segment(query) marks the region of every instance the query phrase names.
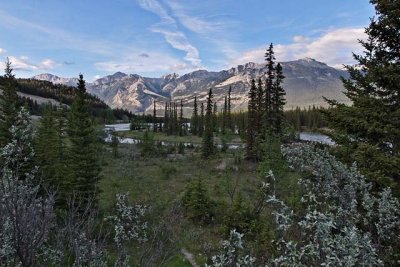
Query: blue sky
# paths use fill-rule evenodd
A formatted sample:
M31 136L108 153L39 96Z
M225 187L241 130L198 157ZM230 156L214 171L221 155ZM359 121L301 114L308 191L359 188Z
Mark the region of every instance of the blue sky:
M37 74L48 72L64 77L76 77L81 71L89 82L98 77L121 71L127 73L135 73L151 77L155 77L174 72L182 74L198 69L219 70L224 69L251 61L262 62L265 49L270 42L274 43L278 61L286 61L306 57L311 57L335 67L352 63L351 52L361 52L357 39L365 38L364 30L374 13L373 7L365 0L301 0L282 0L278 1L262 0L235 1L231 0L89 0L1 0L0 11L0 58L4 62L7 56L12 60L17 77L30 77Z

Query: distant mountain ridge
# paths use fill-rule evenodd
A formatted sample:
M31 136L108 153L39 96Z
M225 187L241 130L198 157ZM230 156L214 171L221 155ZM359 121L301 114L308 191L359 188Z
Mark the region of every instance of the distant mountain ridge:
M232 106L234 110L246 110L251 79L265 78L266 65L249 62L229 69L216 72L204 70L198 70L180 76L174 73L157 78L144 77L136 74L127 74L120 72L99 79L87 84L88 92L97 96L110 106L114 108L124 108L137 113L146 112L152 112L154 99L158 104L157 108L160 109L160 116L165 101L173 101L177 102L182 100L186 109L186 113L190 112L194 96L198 97L199 101L205 101L208 90L213 88L214 98L221 109L230 85L232 89ZM343 70L336 69L314 59L306 58L282 63L285 78L283 85L286 92L287 103L285 107L289 109L297 106L304 107L315 105L326 105L323 96L343 102L349 101L343 94L343 85L339 77L348 77L348 73ZM42 74L32 78L68 85L76 85L76 79L63 78L48 74Z
M57 76L52 74L46 73L42 74L40 74L32 77L33 79L47 81L51 82L54 84L60 84L68 86L76 86L78 79L76 78L65 78Z

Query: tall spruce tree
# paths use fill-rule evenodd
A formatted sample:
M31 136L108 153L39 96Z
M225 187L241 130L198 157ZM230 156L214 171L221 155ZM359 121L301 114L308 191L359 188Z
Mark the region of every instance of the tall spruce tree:
M10 128L14 123L16 119L17 115L17 101L16 84L16 80L12 72L13 71L10 60L7 58L5 65L5 73L3 77L4 79L4 86L0 88L3 91L0 95L0 148L8 144L11 140L11 135Z
M210 156L214 154L214 150L213 129L212 117L213 113L213 98L212 89L210 89L208 94L207 101L205 118L204 127L205 125L204 130L202 146L202 155L204 158L208 158Z
M198 136L202 137L203 136L204 128L205 117L204 116L204 103L201 103L201 107L199 120L198 127L199 127L198 132Z
M264 97L265 97L262 80L260 77L258 80L256 96L256 104L255 102L256 108L255 112L256 118L256 125L255 130L258 137L258 138L262 138L264 133L263 132L263 121L265 120L264 116L265 116L264 112L265 108L264 103Z
M41 167L39 169L42 179L42 185L49 189L55 189L57 193L56 198L56 205L61 208L65 208L67 203L67 195L70 190L71 186L69 179L65 179L68 174L67 161L65 156L66 152L65 140L66 136L65 131L65 120L62 107L58 107L55 111L51 105L44 106L44 110L37 131L35 142L35 157L36 165Z
M165 105L164 114L164 125L163 129L165 133L168 133L169 129L168 131L169 127L169 115L168 108L168 104L166 101Z
M218 108L216 100L213 106L213 118L212 116L213 124L213 131L217 133L219 132L218 117Z
M285 91L282 86L282 82L285 77L283 74L283 69L280 63L278 63L276 67L275 79L273 87L271 104L272 110L273 131L277 136L281 136L282 134L282 125L284 118L284 106L286 102L285 99L285 95L286 95Z
M179 122L179 135L181 136L185 135L185 130L183 118L183 102L181 98L180 105Z
M227 110L228 106L227 105L227 98L225 95L224 101L224 105L222 117L222 134L225 134L226 133L227 121Z
M361 55L353 55L358 65L346 67L350 75L350 79L343 79L345 94L352 102L351 107L332 100L327 100L330 105L335 108L325 111L331 126L335 131L333 137L336 143L341 145L335 148L338 155L349 163L356 161L359 168L369 178L376 182L380 186L400 184L400 42L400 1L370 0L375 7L376 17L372 19L370 25L365 29L368 39L360 42L365 52Z
M228 94L227 105L227 127L233 132L234 130L232 121L231 108L231 96L232 88L233 87L229 86Z
M265 106L264 113L264 119L265 123L264 124L265 128L264 130L267 135L271 133L272 127L272 95L274 83L275 75L275 58L273 48L273 44L271 43L265 54L265 59L267 67L267 75L265 85L265 98L264 102Z
M198 124L199 122L198 113L197 96L195 96L194 101L193 112L191 120L191 132L193 135L197 135L198 133Z
M156 102L157 101L153 100L153 119L152 117L153 121L153 132L157 132L157 127L158 129L157 125L156 110Z
M98 141L93 121L91 116L88 110L88 106L86 100L87 95L85 82L82 74L80 74L77 86L75 99L71 107L68 118L68 125L67 130L70 142L69 151L69 167L71 174L71 178L72 190L77 196L81 202L86 203L93 201L96 205L96 197L99 192L98 187L98 181L100 177L100 167L98 155Z
M258 156L257 155L257 148L258 144L256 143L257 139L257 134L258 130L257 127L258 123L257 98L257 89L254 78L251 82L251 87L249 91L248 111L247 116L248 114L248 124L246 134L246 158L253 160L257 160Z

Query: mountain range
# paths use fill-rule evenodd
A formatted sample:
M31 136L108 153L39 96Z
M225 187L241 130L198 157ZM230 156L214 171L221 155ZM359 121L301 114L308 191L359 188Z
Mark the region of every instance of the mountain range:
M156 78L145 77L135 74L127 74L120 72L98 79L91 83L87 83L88 92L97 96L113 108L123 108L138 113L152 113L154 100L161 116L165 101L180 102L182 99L186 115L190 113L195 95L201 102L205 102L208 91L212 87L215 102L222 108L224 100L230 86L232 90L232 110L246 110L251 79L265 78L266 65L249 62L226 70L218 71L197 70L181 76L175 73ZM286 109L290 109L295 107L322 106L326 105L322 96L344 102L349 102L343 93L343 85L340 77L348 78L348 72L331 67L326 64L310 58L306 58L282 63L285 78L283 85L286 92ZM50 74L40 74L32 78L72 86L76 86L77 78L63 78Z

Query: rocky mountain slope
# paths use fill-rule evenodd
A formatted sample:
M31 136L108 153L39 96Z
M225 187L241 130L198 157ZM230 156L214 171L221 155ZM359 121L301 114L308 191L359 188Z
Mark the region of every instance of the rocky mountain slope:
M32 79L48 81L53 83L54 84L60 84L68 86L76 86L78 79L76 78L65 78L57 76L52 74L46 73L42 74L40 74L32 77Z
M190 113L194 96L197 96L200 101L205 101L208 90L213 89L218 106L222 109L224 98L230 86L232 87L232 105L234 110L246 110L251 79L265 78L266 64L247 63L230 69L217 72L212 72L204 70L199 70L180 76L176 74L171 74L158 78L149 78L134 74L126 74L119 72L99 79L87 85L89 92L97 96L113 108L124 108L136 112L152 112L152 102L156 101L161 114L165 101L173 101L178 102L182 99L187 114ZM340 76L348 77L347 72L333 68L325 64L309 58L282 63L285 78L283 86L287 94L287 101L286 108L289 109L297 106L304 107L312 105L324 105L323 96L344 102L348 101L342 93L343 87ZM69 82L77 84L72 79L65 79L51 75L48 80L58 83L68 84ZM40 75L33 78L44 79L45 75Z

